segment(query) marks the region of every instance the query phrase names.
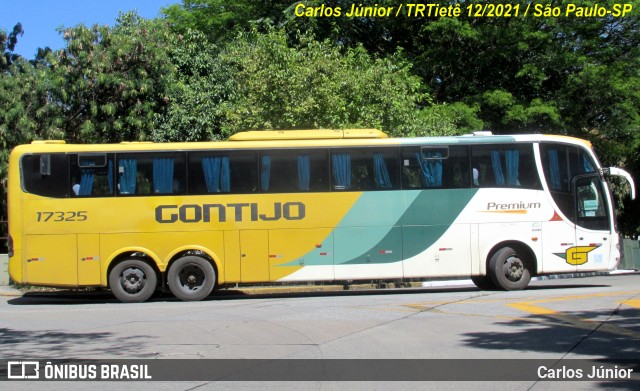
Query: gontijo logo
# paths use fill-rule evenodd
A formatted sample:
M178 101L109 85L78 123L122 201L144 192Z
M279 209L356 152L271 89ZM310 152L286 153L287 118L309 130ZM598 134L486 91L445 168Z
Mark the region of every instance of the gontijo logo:
M265 206L265 204L251 203L206 204L166 205L159 205L155 210L155 220L160 223L175 223L179 221L184 223L215 222L222 222L233 221L237 222L250 221L303 220L306 216L306 207L304 203L300 202L275 202L271 205Z
M553 253L557 256L566 260L567 263L573 265L580 265L584 264L588 262L588 253L594 250L601 245L597 245L595 246L576 246L568 248L565 253Z

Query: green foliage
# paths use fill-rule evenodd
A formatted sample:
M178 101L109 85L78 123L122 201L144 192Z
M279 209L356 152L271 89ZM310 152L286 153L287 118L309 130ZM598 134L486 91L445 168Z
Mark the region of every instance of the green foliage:
M63 135L55 125L59 114L54 107L48 105L49 96L47 86L49 79L47 69L34 66L22 58L17 58L5 72L0 72L0 179L3 210L0 215L6 216L6 182L8 170L8 160L11 149L16 145L30 142L34 139L61 139Z
M152 131L151 138L155 141L198 141L220 139L226 137L219 131L224 117L222 103L226 101L231 93L231 83L234 75L220 63L217 57L215 46L208 43L205 37L201 32L194 30L189 30L182 34L175 34L170 37L168 56L175 70L166 76L166 85L165 98L167 105L166 110L156 115L156 128Z
M115 28L95 25L90 28L83 25L61 30L67 45L65 49L49 57L54 103L60 107L66 139L73 142L91 142L96 143L126 140L146 139L154 127L155 113L162 111L165 104L163 98L167 74L171 73L167 52L168 31L162 21L149 21L139 18L134 12L120 15Z
M20 56L14 53L13 53L18 42L18 36L22 36L24 33L21 23L17 23L13 28L11 32L8 34L2 29L0 29L0 71L7 70L10 65L17 60Z
M375 59L361 47L348 48L344 53L336 46L327 41L315 41L309 36L300 37L298 46L289 46L285 33L275 30L265 34L254 33L242 34L221 53L222 62L232 69L233 81L233 93L225 103L225 119L222 127L223 133L230 134L243 129L345 128L350 127L376 127L397 135L414 133L420 128L418 107L427 103L428 97L419 79L411 74L409 65L400 54L383 59Z
M456 102L451 104L435 104L429 107L422 109L419 113L419 118L418 122L423 124L420 130L407 134L410 136L434 136L457 135L470 133L484 129L484 122L477 117L479 106L472 107L460 102Z
M197 31L206 36L210 43L223 44L235 38L236 34L241 31L249 31L254 26L262 22L267 22L282 19L282 11L291 5L292 1L279 1L275 0L257 1L242 0L238 1L216 0L183 0L183 4L175 4L163 9L163 12L176 31L185 34L190 30Z

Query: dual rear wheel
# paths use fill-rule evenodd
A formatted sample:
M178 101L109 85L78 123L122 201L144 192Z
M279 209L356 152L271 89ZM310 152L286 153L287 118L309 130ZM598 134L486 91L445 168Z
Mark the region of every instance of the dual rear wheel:
M216 282L216 273L211 262L199 256L190 255L179 258L172 263L167 274L167 280L170 291L178 298L185 301L196 301L204 299L212 292ZM144 302L152 296L158 286L158 275L156 271L150 264L139 258L129 258L117 264L109 273L109 285L115 297L122 302Z

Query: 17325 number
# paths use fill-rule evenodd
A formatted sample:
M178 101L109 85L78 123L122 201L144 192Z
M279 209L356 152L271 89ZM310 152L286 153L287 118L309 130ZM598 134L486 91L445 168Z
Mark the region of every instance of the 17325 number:
M42 212L36 212L37 222L75 222L86 221L88 218L87 211L66 211L48 212L44 211Z

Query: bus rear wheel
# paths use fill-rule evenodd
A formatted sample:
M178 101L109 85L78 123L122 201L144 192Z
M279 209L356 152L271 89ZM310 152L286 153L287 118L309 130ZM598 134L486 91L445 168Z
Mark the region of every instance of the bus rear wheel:
M521 290L527 287L531 278L531 272L527 263L517 251L510 247L504 247L494 253L489 262L489 274L491 281L497 288L507 290Z
M215 285L216 275L214 268L210 262L198 256L186 256L176 260L171 266L168 273L168 283L170 291L178 298L184 301L197 301L206 298L212 291Z
M122 302L128 303L139 302L143 302L149 299L155 291L157 284L157 276L155 270L147 263L139 259L128 259L115 265L109 274L109 287L116 298Z

